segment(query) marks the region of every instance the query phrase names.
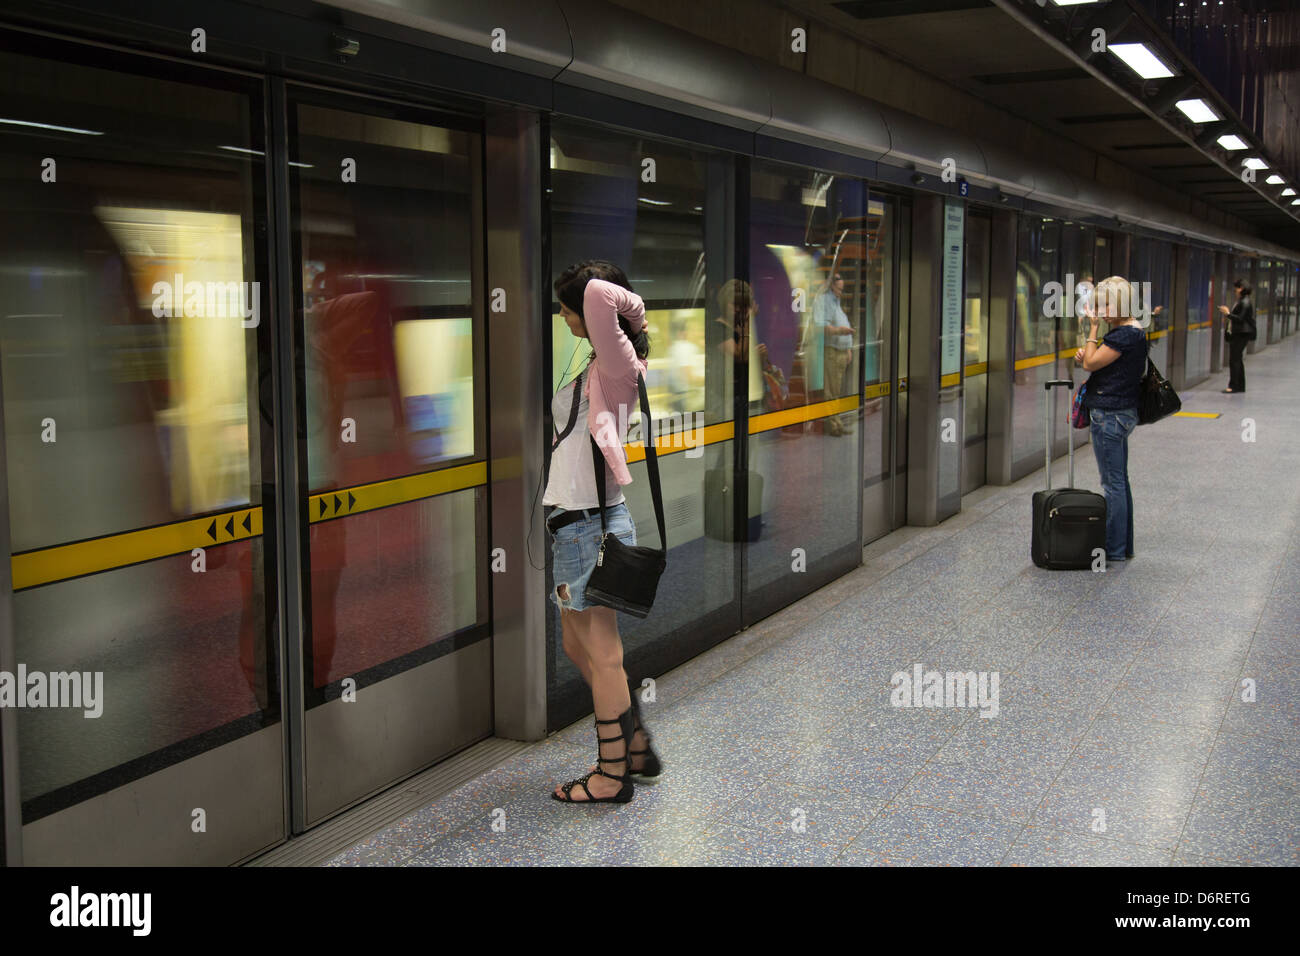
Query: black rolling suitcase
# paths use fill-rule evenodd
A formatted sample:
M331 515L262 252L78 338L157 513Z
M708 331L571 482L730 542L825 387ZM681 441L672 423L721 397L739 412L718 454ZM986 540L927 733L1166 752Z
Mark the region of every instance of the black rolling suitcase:
M1065 387L1069 391L1073 386L1069 380L1055 380L1045 383L1047 410L1046 441L1046 470L1047 490L1034 492L1032 506L1032 536L1031 553L1034 564L1046 569L1090 569L1095 559L1094 551L1099 548L1105 553L1106 502L1102 495L1074 488L1073 439L1069 443L1069 487L1058 489L1051 488L1051 465L1055 418L1053 396L1055 387Z

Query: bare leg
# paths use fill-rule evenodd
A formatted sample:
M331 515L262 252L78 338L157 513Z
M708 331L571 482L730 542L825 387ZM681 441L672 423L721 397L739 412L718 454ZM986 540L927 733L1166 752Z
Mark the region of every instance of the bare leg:
M562 633L562 646L566 655L580 672L585 682L591 686L591 664L587 654L578 637L575 620L579 612L561 611Z
M592 663L578 635L578 619L589 612L561 611L562 629L562 645L566 654L580 672L588 686L592 686ZM632 750L646 750L647 742L644 732L639 726L635 735ZM633 770L640 770L645 764L645 754L633 757Z
M592 688L595 717L600 720L616 720L631 707L630 695L623 663L621 640L618 633L616 611L603 607L594 607L582 612L564 611L564 615L573 619L571 623L579 643L586 653L591 669L590 683ZM600 798L612 796L620 790L620 783L607 777L597 775L590 778L587 785L593 797ZM623 743L601 745L601 755L608 760L625 753ZM627 764L606 762L603 766L607 772L617 775L623 772ZM576 789L571 795L573 799L582 800L581 789ZM611 737L610 727L606 724L603 736ZM556 796L563 796L562 788L557 785Z

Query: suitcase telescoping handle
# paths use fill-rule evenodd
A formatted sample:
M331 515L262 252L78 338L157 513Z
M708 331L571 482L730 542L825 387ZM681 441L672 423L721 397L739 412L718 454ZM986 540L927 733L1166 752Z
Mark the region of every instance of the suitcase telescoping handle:
M1069 395L1074 389L1072 379L1066 380L1050 380L1044 383L1046 408L1045 437L1045 465L1047 489L1052 489L1051 476L1051 468L1055 421L1053 398L1053 389L1057 387L1064 387ZM1074 488L1073 438L1070 434L1068 445L1068 459L1069 481L1068 487Z

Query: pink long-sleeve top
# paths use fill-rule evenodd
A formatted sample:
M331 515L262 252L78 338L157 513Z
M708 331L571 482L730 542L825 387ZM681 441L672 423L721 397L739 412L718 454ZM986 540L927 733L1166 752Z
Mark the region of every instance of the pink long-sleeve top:
M646 323L642 298L619 286L599 279L590 279L585 289L583 306L584 318L595 359L583 390L589 401L588 428L604 455L619 486L632 483L624 448L625 434L619 434L619 422L627 423L639 401L637 377L646 373L647 363L637 357L634 347L619 325L618 315L625 317L635 333L643 329Z

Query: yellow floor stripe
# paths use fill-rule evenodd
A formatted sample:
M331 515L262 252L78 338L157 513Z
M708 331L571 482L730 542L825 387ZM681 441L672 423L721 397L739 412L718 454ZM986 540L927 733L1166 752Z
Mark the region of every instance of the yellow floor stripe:
M13 555L11 561L14 591L152 560L169 555L186 554L192 550L257 536L262 533L262 508L257 506L99 538Z
M1221 417L1221 413L1207 413L1185 412L1181 411L1174 413L1173 417L1181 417L1207 419L1216 419Z
M1213 323L1207 320L1206 322L1196 323L1188 325L1188 330L1200 329L1205 328L1210 328Z
M486 462L477 462L426 473L333 490L312 495L309 499L309 522L315 523L457 491L485 484L487 477Z
M975 364L965 365L964 372L966 377L971 377L987 373L988 367L988 362L980 362Z

